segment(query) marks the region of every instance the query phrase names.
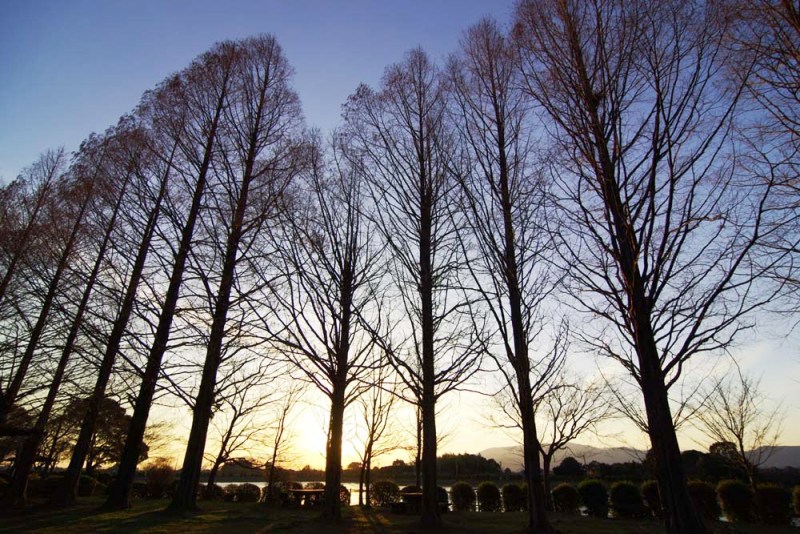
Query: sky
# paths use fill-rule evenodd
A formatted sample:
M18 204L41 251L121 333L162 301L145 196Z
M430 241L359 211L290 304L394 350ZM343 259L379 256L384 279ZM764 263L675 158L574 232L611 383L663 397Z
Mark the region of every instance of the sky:
M301 99L308 124L327 132L338 124L342 104L361 82L377 86L386 66L401 60L405 52L420 45L437 61L455 50L464 30L487 14L507 25L515 3L511 0L284 0L235 1L185 0L156 1L152 0L0 0L0 183L8 182L46 149L61 146L72 152L92 132L104 130L137 104L143 92L150 89L218 41L265 33L275 34L296 72L294 84ZM786 339L782 329L756 329L733 350L745 369L762 378L772 401L781 402L787 414L784 444L800 445L800 354L797 334ZM441 447L442 452L476 452L491 447L514 444L514 436L485 426L486 397L458 392L444 401L449 407L440 426L451 434ZM299 430L298 463L321 466L325 415L321 409L305 410L296 426ZM620 421L608 429L606 445L625 444L647 448L645 437ZM691 431L680 435L683 448L703 448L701 436ZM583 357L581 366L590 374L599 364ZM345 444L344 465L355 459L352 448ZM597 444L593 436L580 441ZM408 458L408 453L398 452L397 457Z

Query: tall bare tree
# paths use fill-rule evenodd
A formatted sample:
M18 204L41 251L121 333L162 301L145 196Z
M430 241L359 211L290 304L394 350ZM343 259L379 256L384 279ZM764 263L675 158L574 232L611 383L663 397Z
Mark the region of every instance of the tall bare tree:
M186 181L191 192L191 201L180 234L180 242L175 257L152 345L149 352L117 476L112 485L105 506L114 509L127 509L130 504L130 495L141 446L163 358L166 351L195 227L201 209L210 167L214 155L220 122L225 106L235 63L236 48L231 42L218 44L193 62L186 70L168 80L160 89L163 93L154 117L154 127L162 129L164 137L173 139L178 148L181 163L177 166L177 174Z
M12 483L13 498L19 504L25 504L28 480L44 430L47 425L67 368L84 322L84 316L102 268L107 259L106 255L117 221L132 173L132 163L124 150L117 150L119 156L106 156L93 163L104 166L103 170L94 173L95 180L100 183L93 210L101 215L97 224L99 232L102 237L97 249L92 267L83 287L82 294L63 345L56 369L49 385L47 396L39 413L31 435L23 445L16 461ZM110 147L100 146L100 150L114 151L114 140L109 140ZM125 131L115 133L110 131L106 136L125 136ZM83 148L89 151L93 149L90 145Z
M723 24L712 3L615 1L587 3L570 0L523 2L517 8L515 36L519 47L526 90L539 106L553 146L553 176L557 181L561 206L560 236L567 292L575 306L598 320L581 335L588 346L620 363L639 385L643 396L667 530L671 532L703 532L707 530L689 496L672 417L669 392L693 356L725 348L744 326L747 314L770 299L756 284L765 268L756 267L751 254L763 236L765 209L772 185L737 174L733 129L740 89L718 83L728 56L723 48Z
M468 311L471 304L462 290L459 278L464 261L455 230L461 222L454 213L458 189L450 169L454 157L452 137L446 126L446 94L443 77L424 51L416 49L408 53L404 61L387 68L379 92L362 85L348 101L345 112L348 135L354 146L353 156L366 176L374 209L374 218L390 253L396 297L402 305L402 327L394 329L382 344L405 387L401 393L406 400L420 407L423 431L422 474L423 480L422 525L433 526L441 524L437 500L436 439L436 401L444 394L458 387L474 373L479 363L479 348Z
M512 368L504 376L515 406L520 414L525 472L528 486L528 525L533 531L552 532L546 517L546 498L538 452L540 448L536 426L533 379L544 382L555 369L552 360L543 355L541 362L536 360L535 351L544 323L540 308L553 287L547 262L551 246L544 224L546 189L530 160L532 149L526 118L529 105L521 88L517 57L512 47L495 22L485 19L469 29L462 40L460 53L451 59L448 72L452 87L452 123L459 133L467 161L459 175L464 194L467 228L471 235L463 237L465 249L473 242L477 253L474 261L468 263L474 286L495 324L497 338L487 342L487 349L502 370Z
M228 313L231 306L238 265L245 265L245 258L259 232L276 214L284 192L303 166L300 138L301 114L298 97L289 84L292 71L276 39L270 35L236 42L236 60L223 108L222 140L220 144L222 176L218 176L219 194L212 189L208 198L215 198L220 207L215 213L220 217L218 223L224 225L224 237L219 243L222 260L218 285L214 299L211 326L201 380L194 405L193 418L179 483L170 505L171 510L190 510L196 508L197 491L208 429L216 396L217 373L222 360Z
M154 149L152 142L139 126L137 140L132 135L127 139L132 142L131 153L141 154L141 159L136 161L132 171L134 175L133 200L126 218L133 220L138 212L145 218L141 227L135 222L129 222L125 225L135 235L140 233L139 243L133 245L135 253L120 304L117 310L98 365L96 378L70 459L62 481L51 497L51 503L57 506L67 506L75 503L79 478L91 446L92 437L96 432L96 424L117 357L134 309L137 293L143 276L155 229L161 213L162 203L168 191L170 171L177 146L174 142L163 158Z
M374 324L377 313L375 293L379 279L382 259L381 246L376 240L374 227L364 215L361 204L365 190L364 181L341 154L347 147L334 145L334 155L326 170L318 152L307 180L294 195L305 195L309 202L299 207L287 225L286 232L277 236L283 247L281 263L276 270L283 275L266 299L266 307L275 319L265 318L264 324L277 347L330 401L330 418L326 448L324 516L336 519L341 518L340 501L342 438L345 410L365 388L362 378L373 365L374 342L371 329L365 323Z

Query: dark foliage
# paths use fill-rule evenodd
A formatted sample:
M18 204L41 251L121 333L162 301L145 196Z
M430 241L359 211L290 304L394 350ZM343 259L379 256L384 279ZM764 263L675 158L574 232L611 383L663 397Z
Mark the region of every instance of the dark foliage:
M657 480L649 480L642 483L640 490L642 498L654 517L661 519L663 514Z
M580 500L580 496L577 489L573 486L567 483L563 483L556 486L552 491L553 502L556 511L566 513L575 513L578 511L578 507Z
M585 470L582 464L579 463L575 458L568 456L563 459L560 464L552 469L553 474L564 477L580 477L584 476Z
M380 506L385 505L399 501L400 495L399 487L395 482L388 480L379 480L371 484L371 504L374 506Z
M791 494L789 490L781 486L770 484L762 484L756 486L755 495L755 500L757 515L760 521L764 523L776 525L785 525L789 524L791 517Z
M509 483L502 487L503 510L507 512L511 512L522 511L525 507L525 502L526 498L525 491L518 484Z
M476 494L479 512L495 512L501 510L501 496L500 491L496 484L487 481L479 484L476 490Z
M751 522L755 520L754 499L754 495L752 490L749 485L739 480L725 480L720 482L717 488L717 492L720 500L723 512L728 519L735 522Z
M706 482L696 480L688 482L688 487L690 495L694 503L698 510L705 519L711 521L715 521L719 519L721 512L716 490L712 485Z
M608 514L608 494L605 486L600 480L594 479L588 479L581 482L578 487L578 490L581 500L591 516L602 518L607 518Z
M450 493L450 498L454 511L471 511L474 509L474 505L476 498L475 493L471 485L465 482L457 482L451 486Z
M610 507L615 517L626 518L638 518L646 515L646 510L638 486L630 482L624 481L620 481L612 484L609 494Z

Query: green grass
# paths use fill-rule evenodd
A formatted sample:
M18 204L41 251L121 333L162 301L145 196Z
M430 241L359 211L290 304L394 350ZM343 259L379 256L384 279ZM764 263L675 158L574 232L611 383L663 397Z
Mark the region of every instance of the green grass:
M162 512L168 501L136 501L132 509L119 512L101 512L97 510L103 499L86 499L77 507L64 510L51 510L35 503L28 509L0 512L0 532L133 532L166 533L190 532L195 533L223 532L227 534L254 532L314 534L333 533L412 533L421 531L417 517L385 513L378 510L364 511L356 507L344 508L342 521L336 525L325 521L314 511L265 508L262 504L249 503L201 502L201 512L185 516L178 516ZM551 514L551 520L557 531L566 534L638 534L663 533L664 529L659 522L644 520L604 520L561 514ZM524 513L448 513L443 516L444 524L442 531L474 533L487 532L520 533L525 531L526 517ZM761 525L731 525L717 522L715 531L721 533L763 534L798 533L789 527L768 527Z

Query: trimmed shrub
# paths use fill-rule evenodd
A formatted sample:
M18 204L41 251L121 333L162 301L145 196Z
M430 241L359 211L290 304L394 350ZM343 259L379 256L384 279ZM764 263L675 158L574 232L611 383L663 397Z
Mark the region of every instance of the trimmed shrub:
M755 501L758 518L764 523L776 525L788 525L791 519L791 495L788 489L775 484L762 484L756 486L755 495Z
M9 498L11 494L11 485L9 481L4 477L0 477L0 500L3 500Z
M88 475L81 475L79 479L77 491L77 495L80 497L91 497L94 493L98 483L96 479Z
M344 506L349 506L350 504L351 494L350 490L343 485L340 485L339 498L340 504Z
M261 493L261 489L257 485L249 483L245 483L238 486L236 493L236 502L258 502Z
M235 502L236 498L236 495L238 491L238 484L228 484L224 489L223 500L226 502Z
M725 515L730 521L739 522L751 522L755 519L754 508L754 498L753 491L747 483L737 480L725 480L720 482L717 488L717 492Z
M399 486L394 482L389 480L380 480L371 484L370 493L371 504L374 506L381 506L400 501L399 500L400 496Z
M643 500L654 517L659 518L663 518L663 512L660 499L660 495L657 480L647 480L641 485L640 492Z
M144 482L134 482L132 486L132 494L134 497L142 499L147 498L148 494L147 484Z
M149 465L145 472L147 488L147 496L152 499L162 498L165 494L168 488L173 481L175 476L175 469L166 460L160 459Z
M495 512L501 510L501 497L500 490L495 483L486 481L487 482L482 482L477 486L476 493L479 511L484 512Z
M454 511L472 511L474 508L475 499L476 499L474 490L469 483L463 482L456 482L451 486L450 493L450 498Z
M716 490L712 485L706 482L694 480L688 482L688 489L691 497L696 507L704 519L711 521L717 521L721 515L721 511Z
M625 481L620 481L612 484L609 494L610 507L615 517L624 518L636 518L643 517L646 511L639 489L636 485L631 482Z
M28 483L27 494L30 495L43 498L49 498L63 481L63 475L51 475L43 479L41 479L30 477Z
M325 489L325 484L322 482L309 482L304 485L304 489Z
M578 487L578 492L582 501L588 512L592 516L602 518L607 518L608 514L608 494L606 488L600 480L594 479L588 479L581 482Z
M793 495L794 509L796 514L800 515L800 486L795 486L793 491Z
M513 512L520 511L523 509L525 502L525 494L523 489L517 484L510 483L503 486L501 491L504 509L507 512Z
M206 483L199 488L198 493L198 497L204 500L223 500L224 494L225 493L222 487L217 484L213 484L210 488Z
M448 492L441 486L437 486L436 493L437 491L437 501L440 505L444 504L449 506Z
M569 513L573 513L577 512L580 499L578 491L575 487L567 483L563 483L556 486L551 492L555 510L559 512Z

